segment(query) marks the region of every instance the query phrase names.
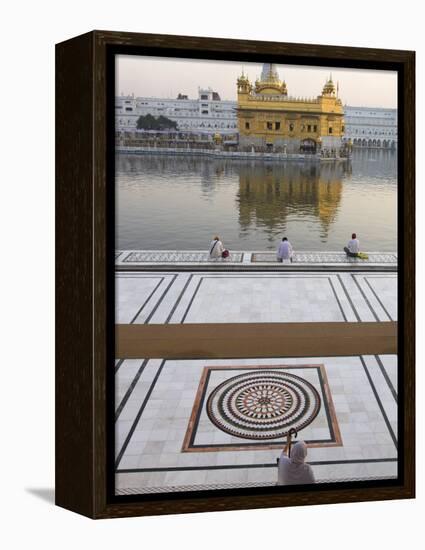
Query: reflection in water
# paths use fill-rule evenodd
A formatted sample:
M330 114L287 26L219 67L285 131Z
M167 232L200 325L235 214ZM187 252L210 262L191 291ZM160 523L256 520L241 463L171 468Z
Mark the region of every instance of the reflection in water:
M240 189L238 194L239 212L239 219L241 230L245 231L253 226L261 226L270 240L275 241L281 233L287 231L287 222L293 219L302 219L306 221L310 218L317 218L320 223L319 234L321 242L326 242L329 228L335 219L337 215L342 193L342 177L348 170L347 163L332 163L323 164L301 164L289 163L273 166L266 164L240 166Z
M206 249L213 234L219 233L228 248L251 250L273 249L285 233L297 250L341 250L352 231L358 232L363 250L396 250L396 221L397 197L396 152L381 150L357 150L351 162L300 163L296 162L276 163L250 162L192 157L117 155L116 166L117 210L117 247L147 249Z

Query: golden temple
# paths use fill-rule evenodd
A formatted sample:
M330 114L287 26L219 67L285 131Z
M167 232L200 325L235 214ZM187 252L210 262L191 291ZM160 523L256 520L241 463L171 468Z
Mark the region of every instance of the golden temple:
M264 64L261 76L253 85L243 73L237 80L237 113L239 133L239 146L241 151L264 151L290 153L326 153L338 154L342 146L342 138L344 134L344 114L343 105L330 75L325 84L321 94L314 98L308 99L289 96L286 83L280 80L275 64Z

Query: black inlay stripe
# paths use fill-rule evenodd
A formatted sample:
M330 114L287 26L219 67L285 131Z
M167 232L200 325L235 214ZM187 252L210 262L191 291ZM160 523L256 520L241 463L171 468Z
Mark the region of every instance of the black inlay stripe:
M386 424L391 437L397 450L398 446L397 440L387 416L374 384L369 371L362 355L360 359L366 374L379 407L382 415Z
M146 359L142 364L135 376L126 393L116 410L115 417L115 421L117 421L123 409L139 379L142 373L147 362ZM161 284L164 281L165 277L161 277L159 282L141 307L136 315L130 323L131 325L139 315ZM115 375L123 363L125 359L120 359L115 367ZM151 277L123 277L126 278L132 278L145 279ZM163 295L167 292L167 288Z
M204 277L201 277L196 287L193 295L188 305L180 323L183 324L186 318L194 300L198 292L202 282L204 279Z
M360 285L355 276L352 273L350 274L354 282L358 288L362 296L367 304L375 319L375 320L379 322L380 320L370 303L370 302Z
M149 322L157 310L161 303L176 279L178 275L176 274L175 274L160 298L151 312L144 322L144 324L150 323Z
M358 322L361 322L361 319L353 302L343 282L342 277L338 274L337 276L341 286L346 296L355 315Z
M392 394L397 404L398 398L396 390L395 390L393 385L385 368L379 356L375 354L375 358L385 379Z
M234 448L235 446L240 447L251 447L255 446L262 447L270 443L270 440L264 440L262 441L253 441L249 443L233 443L227 444L223 443L215 444L214 443L208 444L195 444L190 446L190 449L205 449L205 447L212 448L221 448L225 447ZM315 439L313 440L304 440L306 444L317 443L325 444L336 442L332 439ZM276 440L274 444L282 444L283 447L286 443L286 442L282 440Z
M271 463L252 464L232 465L195 466L171 467L145 468L126 469L116 470L116 474L125 473L142 473L165 472L188 471L216 470L225 469L245 469L268 468L277 468L277 462ZM397 462L398 458L381 458L379 459L349 459L337 461L309 461L308 464L315 466L340 465L378 463L386 463Z
M123 260L120 261L125 262L130 258L130 257L133 253L134 252L130 252Z
M123 363L124 361L124 359L120 359L120 361L119 359L115 366L115 374L116 374Z
M331 441L335 443L335 433L334 431L330 413L329 408L329 404L327 398L326 392L323 379L322 374L320 367L316 367L322 394L322 400L324 404L328 425L329 430L331 437ZM330 389L329 387L329 391L330 393Z
M305 279L328 279L331 277L324 273L319 273L315 275L305 275L301 274L291 276L285 273L281 273L274 275L269 273L262 275L231 275L227 276L227 274L219 275L211 275L208 273L203 273L200 277L207 279L258 279L290 279L294 280Z
M149 359L145 359L140 366L137 373L120 403L116 411L115 417L115 421L117 421L122 411L133 391Z
M159 282L155 287L148 297L139 309L130 322L130 324L134 323L134 322L140 314L151 298L155 293L164 280L164 276L163 278L162 276Z
M344 321L347 321L347 318L343 309L340 301L337 294L334 286L332 282L331 277L328 277L328 280L331 287L334 295L339 307L343 317Z
M117 457L115 464L115 468L117 469L121 461L127 447L131 439L139 421L144 410L149 400L151 394L160 375L166 360L162 360L157 372L149 389L144 399L135 419L120 451Z
M138 276L131 274L134 272L130 272L130 274L127 274L127 272L118 272L116 279L117 281L120 280L135 279L139 280L152 279L157 279L162 278L167 275L169 275L167 273L161 274L162 277L157 276L153 276L156 275L153 272L151 276Z
M381 300L378 296L376 292L373 288L371 284L365 276L364 279L365 282L368 286L376 299L390 320L392 321L394 320L389 313Z
M193 277L193 274L190 274L181 292L170 313L165 322L165 324L168 324L171 319L181 300L185 292Z
M201 399L199 404L193 430L192 431L190 440L188 446L190 447L194 446L194 440L195 440L199 423L207 392L207 390L212 370L209 368L205 382Z

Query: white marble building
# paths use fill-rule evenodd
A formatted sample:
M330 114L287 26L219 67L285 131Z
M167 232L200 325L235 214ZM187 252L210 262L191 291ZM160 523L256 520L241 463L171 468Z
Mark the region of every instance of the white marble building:
M345 140L351 139L354 147L394 149L397 147L397 109L390 109L370 107L366 107L344 106L345 117Z
M116 127L117 131L135 131L138 117L150 114L156 117L162 115L178 123L178 131L212 136L216 133L229 136L238 133L236 110L238 102L229 100L221 100L219 94L210 88L204 89L199 88L197 99L189 99L187 95L179 94L178 99L137 97L125 95L117 96L115 101ZM345 141L351 138L354 147L394 149L397 147L397 109L389 109L369 107L344 106L345 130Z
M122 95L117 97L115 101L116 127L118 131L135 130L138 117L150 114L156 117L162 115L178 123L178 131L212 135L216 133L232 135L237 132L236 101L221 100L219 94L210 88L204 89L199 88L197 99L190 99L185 95L179 94L178 98L173 99L165 98L154 98L127 96Z

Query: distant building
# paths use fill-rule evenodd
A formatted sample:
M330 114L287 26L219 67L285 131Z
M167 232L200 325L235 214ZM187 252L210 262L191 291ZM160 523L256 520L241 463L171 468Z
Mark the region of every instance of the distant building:
M397 147L397 109L390 109L370 107L362 107L344 106L345 118L345 140L351 139L354 147L375 148L393 149Z
M342 138L344 134L344 115L343 106L331 77L326 82L320 95L311 99L288 96L286 82L280 80L274 64L264 64L260 79L253 86L244 73L237 79L238 104L237 109L240 148L247 150L259 150L294 153L316 153L320 149L339 150L343 144Z
M138 97L121 95L115 98L116 131L134 131L137 126L137 121L140 116L150 114L156 117L162 115L178 123L179 132L186 133L207 134L212 136L217 133L225 135L233 135L237 133L236 102L221 99L218 93L210 89L199 89L197 99L189 99L187 95L179 93L177 99Z
M350 139L354 147L371 147L392 149L397 147L397 109L343 106L331 78L326 83L320 95L313 99L295 98L288 95L286 83L281 81L274 64L264 64L260 79L253 86L243 74L238 80L238 101L221 100L220 95L210 88L198 90L198 98L189 100L188 95L181 93L175 99L139 97L132 95L116 96L115 103L116 129L119 132L136 130L138 117L150 114L156 117L161 115L177 122L179 133L203 136L211 140L217 136L236 140L239 133L239 147L246 150L258 149L293 152L317 152L318 148L327 149L338 149Z

